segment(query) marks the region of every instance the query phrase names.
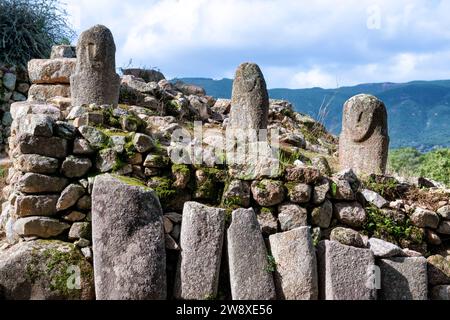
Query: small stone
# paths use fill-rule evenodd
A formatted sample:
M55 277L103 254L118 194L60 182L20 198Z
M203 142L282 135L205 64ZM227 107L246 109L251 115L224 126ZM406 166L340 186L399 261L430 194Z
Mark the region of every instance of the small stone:
M89 143L86 139L77 138L74 142L73 153L76 155L90 155L94 153L95 152L91 147Z
M19 152L23 154L36 154L49 157L61 159L61 158L65 158L68 152L68 144L67 140L56 137L39 137L26 134L20 136L19 141Z
M3 86L9 90L12 91L14 90L16 85L17 77L14 73L5 73L3 76Z
M52 137L53 131L54 120L50 117L46 115L40 114L27 114L26 116L19 119L19 130L21 134L28 134L33 136L48 137Z
M172 236L168 234L165 234L165 246L166 250L170 250L179 251L181 250L179 245L178 244Z
M401 250L404 252L402 253L408 257L421 257L424 256L420 253L416 251L406 248L405 248Z
M96 159L96 167L100 172L104 173L112 170L116 168L118 156L116 151L114 149L108 148L109 149L104 149L99 152Z
M320 180L314 185L313 196L313 200L314 204L318 205L323 203L325 200L328 193L330 189L330 183L328 179L324 178Z
M363 207L357 202L341 202L334 204L334 212L339 221L351 227L357 228L361 228L365 223L367 219L366 213Z
M51 176L44 175L35 173L26 173L18 181L16 186L19 191L26 193L57 193L62 191L70 182L66 179L61 177Z
M118 153L123 153L125 150L125 146L127 142L127 137L125 136L121 136L113 135L115 136L111 136L111 138L113 145L113 149Z
M301 183L297 183L299 184L289 184L287 185L289 198L292 202L299 204L305 204L309 202L311 198L312 192L312 187L309 185Z
M437 213L445 220L450 220L450 205L446 205L437 210Z
M368 246L372 251L377 258L388 258L398 256L404 256L404 253L402 249L396 245L386 241L380 239L374 238L370 238L368 242Z
M287 168L286 169L286 178L288 181L309 184L313 184L318 181L321 177L321 174L319 170L313 167L303 166L291 166Z
M427 258L428 264L428 282L432 285L445 285L450 284L450 261L441 255L435 255Z
M90 246L91 244L92 243L88 240L83 238L82 238L78 239L78 240L74 242L74 246L75 245L80 248L84 248Z
M170 159L168 157L160 155L154 154L148 154L144 162L144 167L151 168L162 168L166 167L169 163Z
M18 157L17 162L19 170L26 173L32 173L49 174L56 173L59 168L59 160L53 158L32 154L23 154Z
M89 247L85 247L87 248L82 248L81 251L83 255L88 261L92 262L93 258L93 253L91 248Z
M78 210L90 210L91 208L91 196L87 195L86 195L82 197L77 201L76 206Z
M428 244L435 245L437 246L441 244L442 242L442 241L438 234L432 230L428 229L426 231L426 240ZM439 232L439 227L437 231Z
M345 200L350 201L355 200L355 195L350 184L348 180L334 178L332 179L331 190L331 194L333 199L338 200Z
M431 290L430 294L431 300L450 300L450 285L439 285L431 288Z
M73 140L75 138L77 130L74 126L66 122L60 121L56 121L54 132L58 137L69 140Z
M65 58L76 58L76 48L72 46L68 45L55 45L54 47L53 45L51 52L50 59Z
M174 238L172 239L178 240L179 240L179 239L181 232L181 225L175 225L173 229L173 230L170 235Z
M73 224L72 225L69 232L69 240L74 240L83 238L86 239L90 239L91 237L91 224L88 222L77 222Z
M442 221L439 225L438 229L436 231L441 234L450 235L450 221Z
M165 216L173 222L173 223L178 224L182 222L182 215L175 212L171 212L169 213L165 213L164 216Z
M273 213L270 209L266 208L262 208L257 216L257 219L261 229L262 234L266 237L277 232L278 225L277 220Z
M319 207L313 209L311 216L312 220L312 224L318 226L323 229L327 229L330 226L333 213L333 207L332 203L328 200L324 200L326 201Z
M14 225L14 230L18 235L26 237L31 236L36 236L42 238L49 238L57 236L64 232L66 230L70 228L69 224L58 221L60 220L44 217L28 217L24 218L18 219Z
M80 126L79 131L84 138L88 141L91 147L97 150L102 149L110 145L111 142L109 137L104 133L101 131L93 127L89 126Z
M51 216L57 213L56 205L59 197L59 195L30 195L28 196L20 196L16 198L15 207L16 210L15 213L18 217L39 216Z
M79 178L87 174L87 173L90 169L92 167L92 163L90 159L88 158L84 158L72 156L68 156L64 161L62 164L62 172L66 177L71 178Z
M366 201L374 205L380 209L385 207L389 205L389 202L385 200L382 196L375 192L367 189L365 189L361 192Z
M411 216L411 220L414 225L421 228L430 228L435 229L438 227L439 223L439 217L435 212L421 208L417 208Z
M173 230L173 225L172 221L168 218L169 217L163 216L163 221L164 229L166 234L170 234Z
M67 209L75 205L80 198L80 197L84 195L85 191L85 190L82 186L75 184L71 184L63 190L59 199L58 198L57 206L56 206L58 211L62 211Z
M338 227L333 229L330 235L330 240L336 241L348 246L351 246L361 248L365 248L365 245L360 233L351 229L347 228Z
M251 195L250 184L246 181L234 179L230 181L230 182L225 189L223 195L222 199L225 204L234 205L238 205L244 207L250 207Z
M78 211L73 211L63 217L63 219L70 222L78 222L84 220L86 216L87 215L83 213Z
M251 186L251 190L254 198L257 203L261 206L266 207L274 206L283 202L285 196L285 192L283 184L281 181L269 180L263 180L261 181L254 181Z
M286 203L278 206L278 219L280 223L280 227L282 231L289 231L295 229L299 227L307 226L307 210L299 205L290 203Z
M144 134L136 133L133 138L133 144L137 151L141 153L145 153L149 151L154 146L154 142L152 138L149 136Z

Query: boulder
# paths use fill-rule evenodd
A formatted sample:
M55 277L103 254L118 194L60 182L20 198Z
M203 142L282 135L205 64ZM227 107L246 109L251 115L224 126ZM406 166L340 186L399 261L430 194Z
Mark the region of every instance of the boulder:
M217 296L219 280L219 275L225 229L225 210L206 206L195 202L188 202L184 204L183 215L183 221L180 240L181 254L176 281L176 297L180 299L189 300L203 300Z
M26 196L17 196L15 204L15 213L18 217L39 216L51 216L57 213L56 205L59 197L59 195L28 195Z
M54 176L50 176L34 173L25 173L18 181L16 187L21 192L33 194L34 193L57 193L62 191L69 183L69 182L66 178Z
M28 173L51 174L56 173L59 168L59 163L58 159L50 158L51 157L42 156L34 154L24 154L19 156L16 162L17 164L17 169L23 172Z
M301 183L288 183L287 186L289 199L293 202L299 204L304 204L309 203L312 193L312 188L310 185Z
M20 136L18 143L18 151L23 154L36 154L49 157L60 159L66 157L68 150L68 144L67 140L56 137L39 137L26 134Z
M84 176L89 171L92 166L92 161L88 158L77 157L70 155L72 156L69 156L63 161L61 170L64 175L69 178L78 178Z
M320 180L314 185L313 194L313 203L317 205L322 204L325 200L330 189L330 183L328 179L324 178Z
M133 138L133 144L137 152L141 153L145 153L149 151L154 145L153 139L149 136L144 134L136 133Z
M255 213L252 209L237 209L232 214L232 222L228 230L227 236L228 244L228 257L231 287L231 291L233 300L271 300L276 298L276 295L273 278L268 259L267 251Z
M331 186L331 194L333 199L338 200L352 201L355 200L355 195L353 191L350 183L348 180L344 179L336 178L336 177L332 179Z
M450 220L450 205L445 205L437 210L437 213L445 220Z
M81 126L80 128L79 126L79 131L84 138L88 141L91 147L92 148L97 150L102 149L103 149L110 146L111 144L110 138L104 133L98 129L94 127L90 126Z
M381 209L389 205L389 202L382 197L382 196L375 192L367 189L364 189L361 193L367 202L371 203L372 204Z
M73 223L69 231L68 237L69 239L70 240L84 239L88 240L91 239L91 223L89 222L76 222L74 223Z
M365 223L367 219L366 213L363 207L357 202L340 202L334 204L334 212L339 221L351 227L357 228L361 228Z
M56 219L45 217L38 217L34 216L30 217L21 218L16 221L14 225L14 231L19 235L23 237L31 237L35 236L41 238L46 238L44 239L55 237L61 234L65 231L70 228L69 224L62 222Z
M92 231L94 258L95 286L97 299L104 300L114 299L119 300L127 299L138 300L165 299L167 290L166 277L166 263L165 240L162 219L162 210L156 193L137 180L123 177L105 174L107 175L96 176L92 192Z
M266 180L259 181L254 181L251 186L251 190L254 198L257 203L262 206L274 206L284 201L285 195L285 190L282 182L274 180Z
M286 179L289 181L308 184L313 184L317 182L321 177L321 174L319 170L313 167L305 166L290 166L286 168Z
M114 169L117 169L118 161L118 157L117 153L114 149L110 148L106 149L103 149L97 154L96 161L95 165L97 169L98 170L103 173L110 171Z
M2 291L2 298L9 300L91 300L95 298L93 272L92 266L83 256L79 249L72 244L59 241L38 241L22 242L0 252L0 287Z
M249 207L251 199L251 193L250 186L249 182L241 180L233 179L229 183L225 189L223 195L222 199L225 204L229 204L238 205L244 207Z
M70 77L73 73L75 68L76 63L76 59L58 58L56 59L33 59L28 62L28 71L29 77L31 82L35 84L70 84Z
M278 222L276 216L275 216L273 211L269 208L261 208L260 212L257 215L257 219L261 229L261 231L264 237L268 237L268 236L277 232L278 226Z
M318 297L318 281L316 255L312 241L309 227L300 227L290 231L270 236L269 240L272 255L276 263L276 270L274 274L278 299L295 300L316 300Z
M28 102L45 102L53 98L57 97L70 98L71 96L70 90L70 86L65 84L55 84L57 85L51 84L52 85L46 84L32 84L28 92Z
M54 121L50 116L43 114L28 114L23 117L17 120L18 121L19 129L19 134L28 134L33 136L52 137L53 133L53 129Z
M378 264L381 270L381 289L379 293L379 300L428 300L427 263L426 258L420 257L395 257L397 258L381 259Z
M414 225L421 228L430 228L435 229L438 227L439 223L439 217L435 212L421 208L417 208L411 216L411 220Z

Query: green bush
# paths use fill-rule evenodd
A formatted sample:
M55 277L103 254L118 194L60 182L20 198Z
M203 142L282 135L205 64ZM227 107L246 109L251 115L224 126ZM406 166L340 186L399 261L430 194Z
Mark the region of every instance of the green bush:
M26 67L28 61L34 58L47 58L50 54L52 46L56 44L69 44L75 34L69 25L67 18L68 14L59 0L0 0L0 62L9 65L16 65L20 67Z

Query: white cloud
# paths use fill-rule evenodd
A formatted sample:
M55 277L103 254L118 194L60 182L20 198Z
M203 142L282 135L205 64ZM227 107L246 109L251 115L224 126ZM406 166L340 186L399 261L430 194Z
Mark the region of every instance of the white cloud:
M124 65L131 58L136 65L157 66L168 76L205 76L220 78L232 74L235 67L241 62L251 60L261 65L270 87L309 87L314 86L335 87L337 82L341 85L349 85L362 82L401 81L450 77L450 18L450 1L440 0L346 0L337 2L333 0L304 1L292 0L178 0L143 1L93 0L66 0L79 17L79 31L97 23L105 24L113 31L117 44L117 65ZM373 6L379 8L380 28L368 29L367 24Z

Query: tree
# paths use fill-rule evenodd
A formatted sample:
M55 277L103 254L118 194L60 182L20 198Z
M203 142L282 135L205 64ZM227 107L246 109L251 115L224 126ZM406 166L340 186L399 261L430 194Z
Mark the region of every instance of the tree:
M50 54L52 45L68 43L74 38L75 33L69 24L67 18L68 14L63 5L57 0L0 0L0 63L22 67L26 67L29 60L36 58L47 58Z

